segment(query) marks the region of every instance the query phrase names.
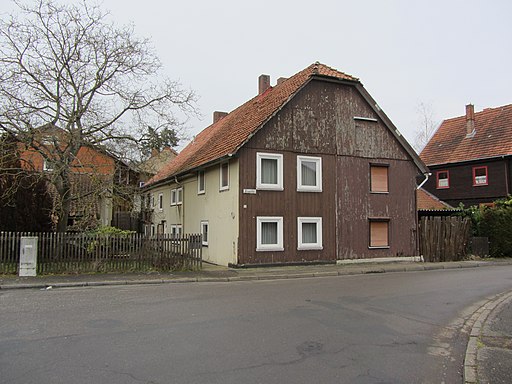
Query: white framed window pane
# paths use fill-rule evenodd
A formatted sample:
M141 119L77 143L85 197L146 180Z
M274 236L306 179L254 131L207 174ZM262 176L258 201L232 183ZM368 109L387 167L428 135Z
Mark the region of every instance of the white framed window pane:
M199 171L198 174L198 193L204 193L205 191L205 172L203 171Z
M209 235L208 231L209 227L208 221L202 221L201 224L201 233L202 245L208 246Z
M264 184L278 184L278 160L274 159L262 158L261 161L261 182Z
M300 183L304 186L316 186L317 184L316 173L317 163L313 161L302 161L301 164L301 179L302 183Z
M174 190L171 190L171 205L176 205L176 191L177 193L176 189L172 189Z
M220 188L221 190L228 189L229 187L229 164L226 162L221 164L220 171Z
M277 222L265 222L261 223L261 243L265 245L277 245L278 243L278 226Z
M257 239L257 251L284 251L283 242L283 217L265 217L257 217L257 231L256 235Z
M322 217L297 217L298 233L298 239L297 250L319 250L323 249L322 230Z
M256 185L257 189L270 190L283 190L283 154L261 153L257 153L256 156L257 163L256 164Z
M181 204L182 203L183 193L183 188L178 188L176 191L176 202L177 204Z
M302 243L305 244L316 244L318 240L317 237L317 223L302 223Z
M302 156L297 156L297 190L304 192L322 192L322 162L320 157Z

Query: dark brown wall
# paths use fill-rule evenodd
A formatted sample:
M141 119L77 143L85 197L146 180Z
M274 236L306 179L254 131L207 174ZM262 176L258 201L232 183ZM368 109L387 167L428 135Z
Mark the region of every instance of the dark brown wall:
M487 161L441 166L430 167L432 175L424 188L442 200L455 207L462 203L466 206L477 205L480 203L488 203L507 196L510 191L507 186L509 182L507 174L510 172L507 168L507 159L498 159L493 161ZM488 166L488 185L484 186L473 186L473 175L472 171L475 166ZM440 170L449 170L450 187L446 189L436 189L436 173Z
M328 260L344 258L361 258L416 254L415 177L419 172L406 152L381 121L373 122L354 120L354 116L378 119L377 115L353 86L321 81L311 81L240 150L240 222L239 263L244 264ZM257 195L243 194L243 188L256 189L256 152L282 153L284 157L284 191L257 191ZM256 252L256 216L284 216L284 252ZM322 157L323 192L296 192L296 154L305 154ZM299 216L321 216L323 220L323 251L297 251L297 220ZM388 217L390 221L390 249L369 249L369 217ZM369 182L370 163L380 163L389 165L389 178L390 192L386 194L371 194Z

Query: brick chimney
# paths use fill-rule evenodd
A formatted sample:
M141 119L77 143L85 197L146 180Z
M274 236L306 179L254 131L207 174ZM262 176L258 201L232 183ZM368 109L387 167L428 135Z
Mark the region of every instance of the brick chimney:
M260 95L264 93L270 86L270 77L271 76L262 74L262 75L259 76L258 83L258 95Z
M288 79L284 77L280 77L279 79L278 77L277 84L278 85L279 85L286 80Z
M474 109L474 105L470 104L466 104L466 137L470 137L474 136L475 132L475 126Z
M213 113L213 123L215 123L222 119L223 118L229 114L227 112L215 111Z

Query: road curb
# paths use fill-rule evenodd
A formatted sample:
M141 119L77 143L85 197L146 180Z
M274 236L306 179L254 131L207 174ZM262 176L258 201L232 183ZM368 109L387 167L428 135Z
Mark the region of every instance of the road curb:
M505 302L512 301L512 291L501 293L489 299L478 308L469 319L468 322L472 324L469 335L469 339L464 360L464 384L476 384L479 382L478 377L478 368L477 355L483 328L492 311Z
M420 263L412 265L389 264L373 265L363 264L360 268L348 267L344 267L329 271L317 271L305 270L302 272L292 271L288 273L278 272L261 273L233 276L200 276L154 279L143 279L99 280L95 280L75 282L48 282L6 284L0 285L0 290L29 289L41 289L83 287L116 286L123 285L144 285L167 284L190 283L233 282L274 280L308 278L315 278L371 274L409 272L416 272L436 270L445 270L465 268L471 268L500 265L511 265L512 262L468 261L464 262L454 262L439 264Z

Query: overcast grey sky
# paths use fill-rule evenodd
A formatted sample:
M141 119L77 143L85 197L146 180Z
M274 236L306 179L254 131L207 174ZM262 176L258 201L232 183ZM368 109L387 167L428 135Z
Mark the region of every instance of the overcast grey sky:
M261 73L270 74L273 86L278 77L288 77L316 61L320 62L357 77L408 140L413 143L419 120L418 105L424 103L431 106L436 120L463 115L466 103L474 103L476 111L512 103L512 0L454 1L374 0L259 1L223 0L210 1L102 0L104 8L110 10L115 22L123 24L133 21L137 35L151 38L168 76L195 90L200 97L199 107L204 119L190 121L190 136L211 124L213 110L230 111L257 94L257 78Z

